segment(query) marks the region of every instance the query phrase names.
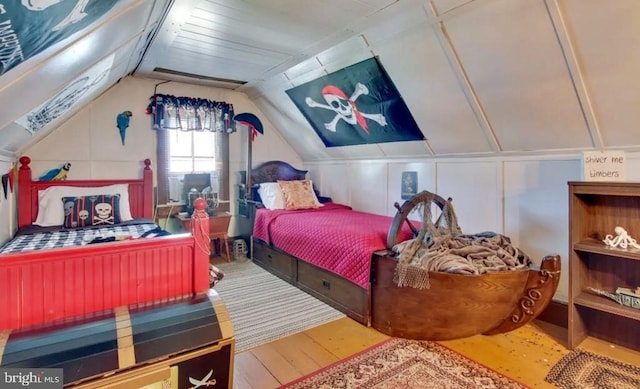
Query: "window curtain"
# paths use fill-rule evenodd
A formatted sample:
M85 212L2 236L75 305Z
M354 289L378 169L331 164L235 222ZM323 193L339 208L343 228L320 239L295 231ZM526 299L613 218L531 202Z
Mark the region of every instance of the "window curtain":
M234 115L232 104L199 98L185 97L177 97L172 95L158 94L154 94L146 110L147 114L153 115L153 128L157 130L207 131L213 131L227 133L231 133L236 131L236 123L233 119Z
M154 94L145 112L152 116L152 127L157 130L212 131L219 132L223 134L216 142L216 153L219 158L217 164L221 168L218 172L219 182L219 197L221 201L228 200L229 194L228 180L229 176L229 143L227 135L236 131L236 124L232 105L225 102L220 102L199 98L183 97L161 94ZM166 204L169 199L169 136L168 131L156 131L157 141L157 177L158 181L157 192L157 204Z

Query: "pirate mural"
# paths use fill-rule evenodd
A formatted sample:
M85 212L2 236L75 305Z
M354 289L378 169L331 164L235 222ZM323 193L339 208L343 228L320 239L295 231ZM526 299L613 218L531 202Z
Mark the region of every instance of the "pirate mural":
M371 58L328 75L288 90L286 92L314 129L327 147L416 140L424 140L423 135L394 85L376 58Z
M95 22L121 0L0 0L0 76L26 60Z

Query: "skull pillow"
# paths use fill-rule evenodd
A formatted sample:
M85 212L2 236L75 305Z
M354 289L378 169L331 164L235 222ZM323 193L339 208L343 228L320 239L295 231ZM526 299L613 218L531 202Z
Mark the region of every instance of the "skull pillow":
M64 228L71 228L93 226L108 226L120 223L119 206L120 194L114 195L96 195L77 197L64 197L62 199L65 209Z

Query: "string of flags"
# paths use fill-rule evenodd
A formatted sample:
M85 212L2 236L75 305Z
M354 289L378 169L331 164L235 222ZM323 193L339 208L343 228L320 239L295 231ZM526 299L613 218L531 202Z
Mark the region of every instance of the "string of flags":
M11 168L8 172L2 175L1 179L4 197L5 200L8 199L8 194L13 193L14 189L14 183L17 178L18 171L17 164L14 163Z

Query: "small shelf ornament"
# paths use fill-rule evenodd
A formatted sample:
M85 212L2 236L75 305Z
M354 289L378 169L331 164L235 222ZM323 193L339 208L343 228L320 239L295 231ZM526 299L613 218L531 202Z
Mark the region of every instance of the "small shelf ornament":
M640 291L640 287L636 288L635 291L629 288L619 287L616 289L615 293L608 292L597 288L588 287L587 289L592 292L598 295L603 296L615 301L621 305L629 307L640 310Z
M612 247L619 247L625 249L631 247L635 248L640 249L640 244L638 244L636 240L631 237L624 228L620 226L616 226L614 229L616 236L614 237L610 234L606 235L603 241L607 246Z

